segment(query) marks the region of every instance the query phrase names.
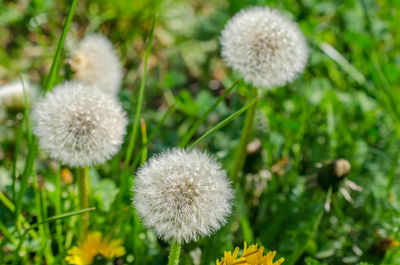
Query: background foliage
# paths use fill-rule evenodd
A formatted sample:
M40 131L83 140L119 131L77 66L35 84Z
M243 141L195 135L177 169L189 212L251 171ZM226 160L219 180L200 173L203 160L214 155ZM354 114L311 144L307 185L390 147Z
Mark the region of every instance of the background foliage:
M125 77L119 97L133 122L147 39L155 13L159 16L155 30L152 51L150 56L142 117L146 121L148 133L152 131L170 106L175 104L175 110L167 119L148 146L149 154L177 145L193 123L238 77L227 68L220 57L219 34L227 20L240 9L252 5L267 5L291 14L306 35L311 51L305 74L292 84L272 91L264 91L258 103L255 128L251 139L261 141L261 148L248 156L245 166L245 205L256 242L286 258L285 264L357 264L362 261L374 264L400 264L400 249L384 246L383 239L400 239L399 160L400 114L399 100L400 68L399 1L364 0L330 1L305 0L297 1L189 0L150 0L132 1L80 0L68 35L64 57L69 53L70 47L88 33L100 31L112 40L123 63ZM20 74L41 87L49 70L69 5L68 1L33 0L29 1L0 1L0 84L19 79ZM168 246L149 231L140 226L134 216L129 197L124 197L122 205L113 204L120 190L120 177L126 144L120 153L109 162L90 170L90 206L97 207L91 214L91 229L122 239L128 254L118 260L116 264L167 264ZM27 223L36 223L40 214L43 218L55 215L56 192L55 184L60 175L62 183L62 213L78 210L77 191L72 179L75 173L49 159L42 151L35 160L39 183L30 181L22 202L22 215ZM0 263L42 264L43 257L54 257L54 264L60 264L65 256L57 244L55 222L38 227L39 236L28 235L22 247L22 255L18 258L12 255L20 239L15 226L15 214L5 203L0 203L1 230L0 237ZM28 131L23 128L21 141L17 140L22 117L21 112L12 110L2 115L0 127L0 192L15 204L15 191L19 191L28 149L27 141ZM349 203L339 194L333 194L331 212L324 212L326 192L318 187L311 188L308 181L317 171L316 164L344 157L351 162L352 168L349 178L362 187L364 191L351 193L355 203ZM243 237L235 214L226 226L213 236L184 246L181 264L214 264L224 251L243 244ZM229 169L244 119L242 115L199 145L211 152ZM249 88L242 81L213 112L199 128L193 140L201 136L214 125L244 105ZM63 246L66 250L76 244L78 219L74 216L61 221ZM71 77L71 71L62 60L57 83ZM16 165L17 181L12 176L16 142L20 144ZM43 208L42 214L37 209L37 197Z

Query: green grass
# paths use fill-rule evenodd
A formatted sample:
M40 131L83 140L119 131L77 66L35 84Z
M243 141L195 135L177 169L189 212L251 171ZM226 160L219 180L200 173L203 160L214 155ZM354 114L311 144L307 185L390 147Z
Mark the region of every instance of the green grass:
M352 0L348 1L286 0L279 1L199 0L129 1L82 0L76 1L33 0L29 1L0 1L0 85L21 79L37 84L42 94L58 83L71 77L71 71L65 63L72 45L88 33L100 32L108 36L114 45L124 65L124 78L119 97L130 123L121 151L111 160L88 170L90 219L89 230L101 232L112 239L121 239L128 254L116 260L117 264L168 264L169 244L157 238L154 232L143 227L131 204L131 188L136 170L151 156L167 148L185 146L208 150L229 172L237 162L243 163L240 194L235 200L235 212L224 227L209 238L200 239L197 243L183 244L180 250L180 264L189 265L199 258L202 265L215 264L215 260L236 246L242 247L245 239L259 244L285 258L285 264L308 265L331 264L374 264L391 265L400 263L400 248L385 249L383 239L400 240L399 160L400 118L399 98L400 71L399 63L400 51L399 7L395 1ZM59 173L67 167L52 160L37 146L37 140L31 133L30 110L7 110L4 115L0 107L0 264L63 264L67 250L78 243L79 236L79 203L75 171L72 182ZM226 21L235 13L246 6L264 4L291 14L306 35L310 48L310 58L305 72L292 84L270 91L261 90L258 99L253 96L248 86L224 64L220 54L219 35ZM326 164L337 158L347 159L353 165L348 179L363 187L363 192L350 192L354 202L350 203L335 192L329 193L317 186L312 187L310 180L318 173L318 164ZM255 120L248 140L259 140L262 146L254 152L236 154L240 144L247 113L256 103ZM327 196L332 200L330 213L323 210Z

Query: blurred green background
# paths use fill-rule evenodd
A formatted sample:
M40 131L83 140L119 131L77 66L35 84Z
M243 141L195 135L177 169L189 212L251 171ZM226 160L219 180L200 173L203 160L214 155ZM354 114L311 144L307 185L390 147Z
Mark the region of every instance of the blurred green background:
M310 58L304 74L291 84L271 91L264 91L259 101L252 141L257 148L250 150L246 163L245 203L256 242L286 258L285 264L357 264L363 261L373 264L400 264L400 249L390 246L400 239L399 171L400 103L400 1L367 0L361 1L328 1L306 0L297 1L191 0L88 1L80 0L66 41L64 57L68 56L71 49L84 35L100 31L113 42L124 66L124 80L119 97L132 123L146 44L154 15L158 14L148 72L143 113L149 132L153 129L168 108L175 103L176 109L149 145L149 154L177 145L193 123L239 76L227 68L220 56L219 35L227 20L243 7L255 5L267 5L290 15L300 26L307 38L310 48ZM32 83L41 86L49 70L69 5L68 1L33 0L29 1L6 1L0 0L0 85L17 80L21 74ZM113 237L123 239L127 254L114 264L167 264L168 244L157 239L151 230L134 231L132 210L115 211L111 204L118 192L120 165L126 146L122 150L112 161L91 170L90 204L98 209L91 214L91 228L107 234L112 229ZM233 215L228 224L214 235L183 247L181 264L215 264L216 259L222 257L224 250L233 250L234 246L243 246L243 239L237 218ZM317 173L318 165L343 157L351 163L352 168L348 178L363 188L361 192L351 191L353 202L349 202L339 193L333 193L330 212L324 210L326 190L311 185L310 181ZM0 192L11 198L11 176L14 147L21 118L18 111L10 110L0 120ZM243 114L199 146L212 152L228 169L239 140L244 118ZM241 81L238 86L210 115L197 131L196 138L245 104L249 88ZM56 163L41 152L36 162L47 216L54 215L54 184ZM13 231L13 213L0 203L0 215L3 229L0 233L0 264L12 264L15 245L7 239L6 230ZM72 183L63 179L63 212L72 211L77 207L77 192ZM76 218L62 220L66 250L76 243ZM33 190L29 187L23 202L23 213L28 222L35 223L36 217ZM26 255L21 264L35 264L35 253L42 251L37 239L28 238L24 246ZM54 225L48 225L48 236L58 265L64 258L57 250L54 235ZM72 76L69 67L62 60L58 83ZM23 169L27 146L23 140L17 168L20 173ZM125 207L130 205L129 198L124 201Z

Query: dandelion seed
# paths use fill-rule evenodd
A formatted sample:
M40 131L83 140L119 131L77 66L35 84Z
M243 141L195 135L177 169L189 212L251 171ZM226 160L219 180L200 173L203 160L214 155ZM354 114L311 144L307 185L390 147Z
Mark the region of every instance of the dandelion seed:
M255 245L250 245L248 248L246 242L244 242L244 249L240 258L239 256L239 247L237 247L233 253L230 251L225 251L224 256L221 261L217 260L216 263L218 265L237 265L241 264L246 265L279 265L284 262L284 258L281 258L275 262L273 261L276 255L276 251L271 251L264 255L263 254L264 247L258 248L257 244Z
M110 41L105 36L98 34L92 34L87 36L79 43L77 48L72 53L69 63L74 71L76 80L96 85L105 92L115 95L118 93L121 84L122 76L122 68L121 63Z
M84 242L80 242L77 246L72 247L68 252L68 256L64 259L70 264L81 265L87 265L92 264L97 261L104 260L108 260L125 255L126 252L124 247L121 244L121 240L107 240L103 238L101 232L90 232L87 236Z
M257 87L270 88L274 86L281 86L294 80L298 74L302 72L306 64L308 56L308 49L306 41L302 33L297 24L275 10L267 7L252 7L241 11L228 21L222 33L220 40L222 48L222 55L227 64L235 71L239 72L247 83L250 83Z
M68 82L57 86L35 105L32 116L34 124L33 130L39 139L39 146L50 154L52 158L73 167L82 167L102 163L111 158L119 149L122 143L125 132L126 122L125 114L117 100L113 97L104 93L94 86L77 82Z
M210 158L208 154L197 150L186 150L175 148L155 156L150 159L138 172L135 179L134 195L134 204L145 225L155 230L158 236L166 240L173 240L179 243L196 240L201 236L209 235L220 228L225 222L231 211L231 200L233 196L233 192L227 179L226 173L217 162Z

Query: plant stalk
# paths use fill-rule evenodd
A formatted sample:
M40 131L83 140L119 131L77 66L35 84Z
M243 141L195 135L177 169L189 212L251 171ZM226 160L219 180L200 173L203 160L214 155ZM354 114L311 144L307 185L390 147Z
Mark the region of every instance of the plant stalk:
M249 141L253 126L254 120L257 104L257 102L248 109L246 113L245 122L243 127L239 144L238 148L235 154L234 162L230 176L234 184L238 184L239 182L238 176L242 169L247 155L246 148ZM256 87L252 86L250 96L247 98L252 99L258 96L258 91Z
M168 265L177 265L179 264L179 260L181 244L176 242L177 241L173 241L171 245L171 247L169 257Z
M55 203L55 211L56 215L60 215L62 212L62 198L61 179L60 168L58 168L57 172L58 172L55 177L56 194ZM62 220L60 220L56 222L56 232L58 249L59 253L63 256L64 256L64 250L63 241L64 243L62 232ZM65 264L64 260L62 260L62 264Z
M78 177L78 181L79 205L80 209L84 209L88 208L87 184L88 172L88 168L86 167L84 168L80 168L79 167L77 177ZM81 215L80 226L80 239L82 240L87 237L86 236L88 230L89 224L89 214L90 213L86 212Z

